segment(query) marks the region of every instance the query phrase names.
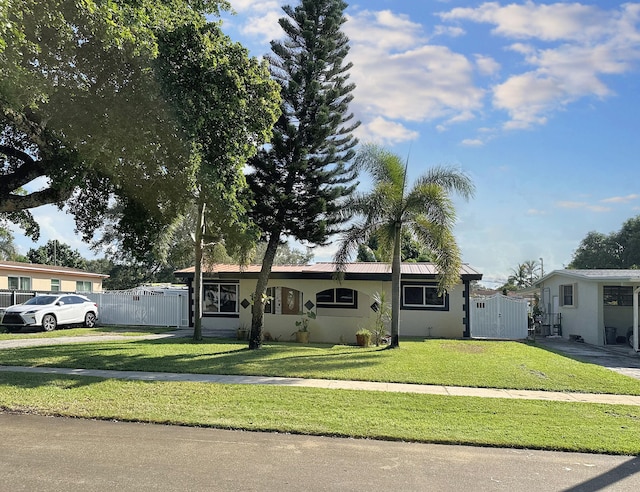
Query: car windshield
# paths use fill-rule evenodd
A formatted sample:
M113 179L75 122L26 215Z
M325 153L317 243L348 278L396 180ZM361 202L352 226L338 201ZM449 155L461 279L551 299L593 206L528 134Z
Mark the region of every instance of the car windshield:
M28 305L46 305L54 303L57 298L57 296L37 296L30 299L23 304Z

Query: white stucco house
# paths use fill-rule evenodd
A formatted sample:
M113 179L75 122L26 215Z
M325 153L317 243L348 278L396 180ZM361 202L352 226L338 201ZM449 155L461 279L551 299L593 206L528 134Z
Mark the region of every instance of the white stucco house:
M318 263L313 265L295 266L274 266L271 272L267 293L271 300L265 305L264 329L272 338L284 341L290 340L302 315L310 311L317 315L310 323L310 338L311 342L353 343L356 331L361 328L371 328L375 317L374 294L385 292L386 300L391 301L391 269L388 263L351 263L347 265L344 279L340 282L334 279L336 268L334 263ZM432 263L404 263L402 267L400 336L460 338L469 336L470 281L482 279L481 274L468 265L463 265L460 272L460 283L442 296L437 295L437 269ZM261 265L246 266L217 264L206 267L203 276L203 328L226 332L251 325L251 301ZM185 280L189 288L191 312L190 318L193 325L193 284L195 268L191 267L175 272L176 276Z
M580 337L587 343L598 345L625 343L621 339L626 338L630 328L633 335L633 348L638 353L638 313L640 285L640 270L564 270L553 271L537 281L536 285L540 290L540 306L543 312L543 323L551 326L551 333L559 334L564 338Z

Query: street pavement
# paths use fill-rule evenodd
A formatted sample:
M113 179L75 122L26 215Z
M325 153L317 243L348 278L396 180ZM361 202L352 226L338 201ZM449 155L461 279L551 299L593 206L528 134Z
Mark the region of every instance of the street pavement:
M510 491L517 490L548 491L638 491L640 483L640 457L619 456L394 442L219 430L215 429L21 415L0 412L0 491L104 491L108 490L135 491L157 490L168 491L376 491L389 490L412 491ZM639 405L638 396L593 395L435 386L257 377L111 371L91 371L79 369L10 367L0 365L0 371L22 371L133 379L180 381L189 380L214 383L308 385L318 387L413 392L507 398L561 399L565 401L591 401ZM640 378L637 355L560 340L545 340L540 345ZM75 338L62 343L69 343L132 338L99 336ZM30 339L19 346L61 343L60 339ZM180 336L185 334L171 333L152 337ZM17 347L2 341L0 348Z
M227 431L214 429L6 414L0 413L0 491L214 491L460 491L594 491L637 492L640 481L640 458L636 457L474 447L332 438L270 433Z

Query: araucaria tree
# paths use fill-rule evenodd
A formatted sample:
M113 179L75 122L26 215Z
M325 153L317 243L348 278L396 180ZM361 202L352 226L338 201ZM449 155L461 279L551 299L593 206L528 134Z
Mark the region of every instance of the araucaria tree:
M278 244L287 236L312 244L325 244L330 236L338 231L344 219L338 214L341 204L353 191L355 174L350 162L355 154L353 148L357 142L351 133L358 125L348 111L354 85L347 82L351 64L344 62L349 50L348 39L340 29L346 20L344 14L347 4L340 0L302 0L298 7L283 6L286 16L279 21L286 35L286 40L271 42L272 54L269 58L271 75L281 86L282 114L275 126L271 146L262 149L250 162L252 169L247 179L254 196L253 219L261 229L267 246L260 274L255 288L249 349L261 348L264 311L263 300Z
M360 244L365 243L374 234L382 246L381 250L390 252L392 257L392 280L391 347L399 347L400 294L402 233L404 228L408 228L412 233L430 252L439 274L439 289L442 294L458 282L461 263L460 253L453 232L456 216L450 193L454 192L467 199L473 195L474 187L469 177L457 169L446 167L435 167L416 179L411 187L407 181L407 165L396 155L376 146L368 145L362 148L355 161L356 168L369 172L372 178L372 191L354 194L342 210L343 217L355 219L351 227L343 233L340 246L335 256L339 272L357 250Z

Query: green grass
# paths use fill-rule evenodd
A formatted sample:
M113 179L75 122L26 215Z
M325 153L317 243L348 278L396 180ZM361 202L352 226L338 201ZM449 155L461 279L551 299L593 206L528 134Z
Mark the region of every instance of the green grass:
M139 336L151 334L165 333L175 330L175 328L149 327L107 326L109 327L83 328L77 328L61 329L49 332L36 331L36 329L28 328L16 333L9 333L6 328L0 327L0 341L7 340L41 338L52 338L72 336L91 336L110 335Z
M640 455L640 407L627 406L424 395L358 391L242 385L225 385L171 382L147 382L21 373L0 373L0 410L45 414L252 430L379 439L524 448L634 455Z
M212 340L197 343L187 339L165 339L93 343L0 350L0 365L46 366L97 369L273 376L393 382L461 386L640 395L640 381L613 372L600 366L580 362L552 352L534 344L505 342L446 340L403 341L397 350L365 349L350 346L308 345L281 343L266 344L261 351L248 351L244 342Z

